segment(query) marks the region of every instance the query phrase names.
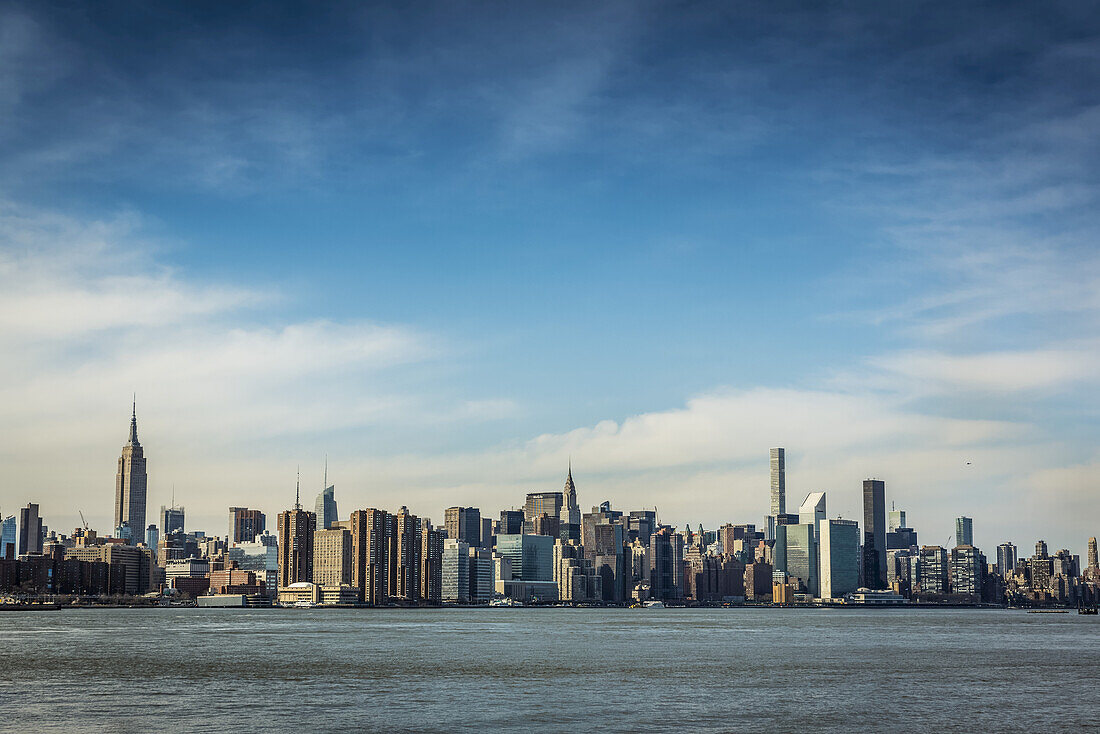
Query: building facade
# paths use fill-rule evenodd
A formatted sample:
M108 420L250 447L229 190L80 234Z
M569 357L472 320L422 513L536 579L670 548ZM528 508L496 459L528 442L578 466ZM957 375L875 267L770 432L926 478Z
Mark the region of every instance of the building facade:
M143 448L138 440L136 422L136 400L133 409L129 437L120 455L116 477L114 528L126 525L139 535L146 526L147 472Z
M886 546L885 485L884 481L873 479L863 481L863 576L864 586L871 589L885 589L887 585L886 562Z

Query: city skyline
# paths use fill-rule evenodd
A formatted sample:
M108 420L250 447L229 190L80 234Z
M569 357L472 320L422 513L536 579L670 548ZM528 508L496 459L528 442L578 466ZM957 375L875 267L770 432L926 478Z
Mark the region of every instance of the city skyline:
M118 457L120 408L137 392L149 465L147 509L169 504L172 486L199 525L224 533L223 504L266 508L300 464L312 489L329 454L332 480L350 503L436 513L449 506L508 507L529 489L556 490L569 456L582 471L581 498L660 509L670 524L761 518L769 447L787 446L788 510L810 491L828 491L831 513L860 518L859 482L879 476L915 526L948 538L955 516L974 517L975 542L988 549L1007 539L1026 547L1040 534L1057 547L1079 547L1099 518L1100 251L1094 243L1100 209L1095 136L1100 71L1090 50L1100 30L1088 4L1068 3L1044 14L1027 8L777 8L761 5L574 4L501 13L428 4L421 13L338 6L312 12L277 4L260 20L247 8L169 8L111 2L84 9L16 1L1 9L0 106L9 122L0 141L0 348L10 358L0 365L0 510L37 501L53 527L111 526L110 465Z

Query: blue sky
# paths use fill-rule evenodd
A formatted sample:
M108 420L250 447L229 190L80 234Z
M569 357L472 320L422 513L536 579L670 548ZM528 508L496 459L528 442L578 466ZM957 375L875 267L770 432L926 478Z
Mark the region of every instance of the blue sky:
M110 517L114 458L125 435L129 394L136 389L150 464L151 506L166 502L173 484L197 526L221 530L222 505L250 503L273 514L286 505L297 464L316 475L327 451L343 508L401 505L437 519L447 505L471 502L492 513L563 481L561 465L573 455L582 507L607 499L624 508L658 505L670 523L758 522L767 505L767 447L788 447L792 502L813 489L828 492L830 513L859 517L859 479L876 474L930 543L949 533L955 514L974 514L978 544L1046 539L1078 550L1098 531L1097 376L1100 368L1097 127L1100 122L1100 22L1088 3L852 4L828 10L796 3L326 4L319 7L205 3L152 8L136 3L13 4L0 11L0 298L5 451L0 508L40 499L47 522L68 533L79 503L104 528Z

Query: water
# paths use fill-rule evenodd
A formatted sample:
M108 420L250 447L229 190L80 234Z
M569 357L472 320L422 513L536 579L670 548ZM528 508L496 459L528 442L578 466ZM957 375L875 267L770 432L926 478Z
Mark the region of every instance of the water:
M973 610L624 609L324 610L112 609L0 614L0 729L7 731L288 731L675 731L1074 731L1100 729L1100 624L1096 617Z

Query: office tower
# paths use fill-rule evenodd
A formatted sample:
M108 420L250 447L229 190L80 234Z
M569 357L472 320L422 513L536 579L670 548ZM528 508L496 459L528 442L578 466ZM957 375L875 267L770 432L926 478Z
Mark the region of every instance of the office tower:
M800 580L800 587L807 593L818 596L818 567L816 538L813 524L796 524L777 527L777 534L774 550L774 570L785 572L789 578Z
M181 533L185 531L185 507L170 507L161 506L160 511L160 527L162 536L167 536L177 532Z
M579 540L581 535L581 513L577 501L575 486L571 473L571 463L570 461L563 493L563 504L559 514L559 521L560 537L566 540Z
M799 524L810 524L814 525L815 537L819 537L821 521L825 519L826 515L826 494L823 492L812 492L807 495L799 510Z
M370 508L363 510L357 510L351 514L350 525L352 536L352 585L358 587L361 602L373 605L380 605L386 602L388 582L387 541L387 513L381 510Z
M512 577L517 580L532 581L553 582L553 550L555 539L549 536L522 534L518 535L497 535L497 552L510 560Z
M18 536L16 516L10 516L4 519L0 514L0 548L0 559L14 559L17 554L17 540Z
M554 538L560 537L561 532L559 516L552 516L544 513L535 517L534 521L531 525L529 534L548 536Z
M819 555L820 575L820 598L843 598L845 594L856 591L859 586L859 526L855 520L827 519L820 523Z
M230 545L241 542L252 542L256 536L264 533L266 529L266 517L261 511L240 507L230 507L230 529L228 539Z
M395 542L390 544L392 554L389 559L391 585L387 592L389 597L400 599L410 602L418 602L420 598L421 551L422 547L421 525L418 517L410 513L404 505L393 517L391 524L395 534Z
M41 517L39 513L39 504L29 503L26 507L20 509L19 522L19 532L18 555L36 555L42 553L43 530Z
M421 555L421 600L430 603L437 603L441 602L442 586L442 558L444 534L441 529L433 528L429 521L424 520L421 533L422 546Z
M469 556L469 545L463 541L448 537L443 543L442 564L442 600L447 602L462 603L469 603L470 597L469 571L470 567Z
M1094 572L1100 569L1098 565L1098 560L1097 537L1090 537L1088 541L1088 553L1087 557L1088 561L1087 569Z
M894 532L901 528L906 528L906 512L903 510L891 510L888 514L887 532Z
M305 511L301 508L298 488L296 488L296 500L294 508L278 514L279 549L280 555L278 588L283 588L298 582L311 582L313 573L314 536L316 528L316 517L313 513Z
M338 586L344 584L351 584L351 569L352 551L351 532L346 528L338 527L327 529L316 529L314 536L313 564L312 581L323 586Z
M626 597L626 572L624 550L625 532L622 520L602 522L594 526L591 552L588 545L584 545L584 553L592 562L594 571L600 576L603 601L612 602L622 602Z
M922 594L933 594L942 595L948 593L949 566L947 553L945 549L939 546L923 546L920 550L920 557L918 569L919 582Z
M1037 558L1044 559L1048 558L1048 548L1046 543L1043 539L1036 542L1035 551L1035 557Z
M468 583L469 587L468 598L471 603L484 603L489 601L495 593L495 576L493 558L493 553L490 549L469 547L468 552Z
M911 528L901 526L886 534L886 546L887 550L898 550L909 549L918 545L917 532Z
M138 440L136 422L136 399L133 408L128 442L124 446L118 462L116 481L114 527L119 527L125 523L137 532L146 527L146 503L147 481L146 462L141 445Z
M871 589L886 589L886 565L885 561L886 549L885 486L882 480L870 479L863 482L863 505L864 509L863 526L863 562L864 586Z
M523 534L524 513L522 510L502 510L500 514L500 519L497 534Z
M452 507L445 510L445 528L448 538L464 541L468 546L481 547L481 518L479 509L474 507Z
M325 487L321 493L317 495L315 502L315 511L319 529L327 529L332 527L333 523L338 522L338 514L337 505L334 495L334 486L330 485ZM327 461L325 473L326 477L325 483L327 484Z
M777 516L786 513L785 494L785 448L771 448L770 455L771 481L770 485L771 497L771 516Z
M1017 548L1013 543L1001 543L997 548L997 572L1003 578L1007 578L1015 571L1017 563Z
M965 595L980 598L982 591L982 574L985 563L984 556L975 548L971 545L959 545L950 552L950 575L951 593Z
M279 550L277 537L266 532L257 536L254 541L242 541L226 549L226 561L236 562L238 569L254 572L259 580L263 581L265 585L265 593L271 597L276 596L278 587Z
M537 492L527 494L524 510L525 523L524 532L533 535L535 518L543 514L558 520L563 504L563 492Z
M656 528L656 512L648 510L635 510L630 512L627 518L627 527L628 535L630 540L638 540L644 546L649 547L651 536Z
M157 525L151 524L146 527L145 542L146 546L156 551L159 541L159 531Z
M963 516L956 518L956 546L973 546L972 525L972 518Z
M663 527L651 535L648 554L649 564L650 593L654 599L665 600L683 598L684 548L683 536L667 527Z

